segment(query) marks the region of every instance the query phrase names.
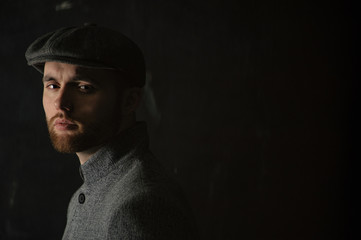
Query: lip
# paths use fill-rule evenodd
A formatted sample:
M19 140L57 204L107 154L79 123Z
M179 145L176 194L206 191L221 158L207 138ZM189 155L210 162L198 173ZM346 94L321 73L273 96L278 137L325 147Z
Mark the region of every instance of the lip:
M77 128L77 125L76 124L69 120L65 119L61 118L63 119L56 119L54 123L54 128L58 130L73 130Z

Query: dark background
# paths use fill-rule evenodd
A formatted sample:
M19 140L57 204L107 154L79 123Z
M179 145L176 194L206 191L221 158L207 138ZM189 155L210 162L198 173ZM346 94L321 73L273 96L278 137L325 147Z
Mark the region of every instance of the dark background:
M359 170L360 168L357 137L359 133L356 76L357 44L356 37L356 6L347 1L290 1L262 0L230 1L210 0L206 1L174 0L113 0L109 1L83 0L56 1L52 0L2 0L0 4L0 198L0 239L60 239L65 225L66 209L71 195L81 183L78 171L79 163L75 155L64 155L54 152L48 139L41 100L42 90L41 75L25 63L24 53L27 47L38 36L63 26L76 25L91 22L117 29L132 38L144 52L147 63L148 83L145 89L145 100L139 112L139 118L147 120L151 139L151 148L167 170L172 173L182 186L193 208L203 239L361 239Z

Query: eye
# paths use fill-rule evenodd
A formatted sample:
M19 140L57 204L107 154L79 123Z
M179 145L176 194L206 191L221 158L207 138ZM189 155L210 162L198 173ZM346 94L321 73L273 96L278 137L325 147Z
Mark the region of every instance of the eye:
M91 85L87 84L82 84L78 85L78 87L81 92L88 93L92 92L94 89L95 88Z
M46 88L51 89L55 89L60 87L55 84L48 84L47 83Z

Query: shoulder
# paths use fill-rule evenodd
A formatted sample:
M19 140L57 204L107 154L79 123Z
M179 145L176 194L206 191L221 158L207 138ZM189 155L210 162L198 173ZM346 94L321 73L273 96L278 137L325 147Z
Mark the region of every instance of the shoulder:
M111 236L116 236L127 239L140 239L144 240L149 239L165 239L169 240L174 239L196 239L196 229L193 221L194 221L187 208L177 199L151 190L147 190L141 193L134 194L115 209L111 215L111 225L109 225L109 232Z
M149 194L167 197L176 197L173 195L182 195L178 184L174 182L172 178L167 175L162 167L149 151L137 157L136 156L128 162L127 166L122 165L112 173L111 179L113 188L110 192L127 197L140 196L144 194L150 195Z
M193 216L180 188L172 179L167 176L158 164L153 158L148 156L146 159L135 160L126 173L116 183L112 192L113 197L118 199L113 206L109 228L110 236L121 236L122 239L187 239L196 239L196 229Z

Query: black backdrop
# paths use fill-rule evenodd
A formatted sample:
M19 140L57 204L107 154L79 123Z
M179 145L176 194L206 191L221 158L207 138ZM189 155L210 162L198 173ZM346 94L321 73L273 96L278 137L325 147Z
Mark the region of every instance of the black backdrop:
M357 201L360 201L357 146L352 137L356 135L356 57L356 39L355 7L347 1L292 1L260 0L230 1L210 0L206 1L174 0L112 0L108 1L86 0L2 0L0 4L0 113L0 239L60 239L64 227L67 204L72 193L81 183L78 173L79 162L75 156L56 153L49 142L41 103L42 86L39 73L26 65L24 53L28 45L37 37L46 32L65 26L91 22L117 29L135 40L145 53L148 83L145 89L145 100L139 111L139 119L147 120L151 139L151 148L165 167L181 184L194 210L203 239L360 239Z

